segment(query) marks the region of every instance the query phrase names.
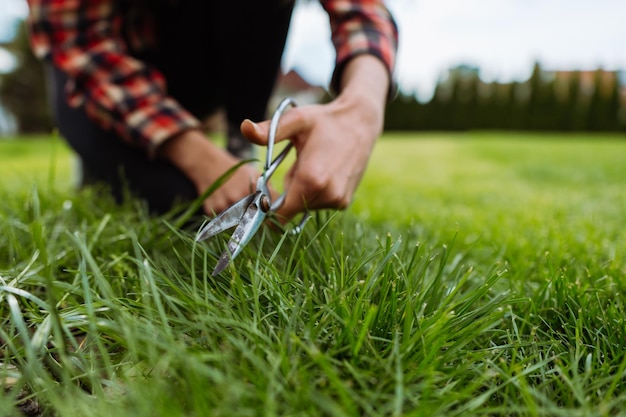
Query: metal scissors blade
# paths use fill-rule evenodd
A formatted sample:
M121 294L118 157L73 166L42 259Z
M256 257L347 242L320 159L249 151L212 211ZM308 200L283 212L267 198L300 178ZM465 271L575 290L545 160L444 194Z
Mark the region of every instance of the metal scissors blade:
M237 225L241 220L246 210L255 197L255 192L243 198L221 213L202 228L198 233L195 240L200 241L210 238Z
M220 273L230 262L234 258L239 255L243 249L249 242L261 226L267 216L268 211L262 206L260 201L264 194L258 192L253 195L254 199L249 205L241 218L237 227L233 233L212 274L214 276Z
M259 229L268 215L281 207L285 199L286 191L272 202L268 182L278 166L282 163L286 156L293 147L293 143L289 143L273 161L272 159L273 147L280 117L289 106L297 106L291 98L286 98L279 105L271 120L268 138L268 149L267 157L263 172L257 181L256 192L243 198L220 214L200 230L197 235L196 242L212 237L221 232L233 227L237 226L218 262L212 274L214 276L218 274L242 251ZM306 212L296 231L300 231L308 216Z

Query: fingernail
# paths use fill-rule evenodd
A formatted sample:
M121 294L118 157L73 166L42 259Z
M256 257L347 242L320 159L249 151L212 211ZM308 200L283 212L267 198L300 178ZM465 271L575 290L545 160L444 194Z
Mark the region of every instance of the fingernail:
M258 132L258 129L255 123L249 119L244 119L242 123L242 128L244 124L250 124L255 132L255 133Z

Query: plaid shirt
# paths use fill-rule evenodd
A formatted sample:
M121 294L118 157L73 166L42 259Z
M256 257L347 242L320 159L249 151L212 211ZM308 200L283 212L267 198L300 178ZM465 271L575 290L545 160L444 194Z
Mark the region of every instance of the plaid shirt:
M131 34L123 30L126 17L120 14L118 0L28 0L32 48L38 57L50 60L68 75L71 80L66 87L69 104L75 107L83 105L88 115L105 129L113 130L128 142L147 149L151 154L165 140L187 129L200 127L200 122L174 99L167 94L165 81L162 74L154 68L132 57L128 50L139 50L155 42L154 27L148 24L132 26ZM350 58L363 53L373 54L382 60L391 74L393 70L398 35L395 23L381 0L319 0L330 17L333 43L337 53L332 87L336 87L341 69Z

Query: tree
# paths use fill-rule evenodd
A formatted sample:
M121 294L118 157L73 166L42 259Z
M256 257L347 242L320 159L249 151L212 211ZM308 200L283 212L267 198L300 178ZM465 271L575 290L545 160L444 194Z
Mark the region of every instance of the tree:
M616 72L609 72L599 69L594 72L593 82L594 83L587 116L588 129L594 131L614 131L619 129L619 82Z
M609 129L613 131L617 131L624 130L626 127L622 120L620 120L621 97L620 99L621 84L619 78L616 73L616 76L614 77L610 95L608 101L608 113L611 117Z
M543 72L539 63L535 63L532 74L528 82L530 88L529 92L530 96L527 105L525 128L532 130L555 130L558 123L557 101L555 95L555 81L553 76L552 79L546 79L546 74Z
M571 130L575 131L586 130L587 128L587 116L588 105L582 87L582 75L580 71L573 71L570 83L570 90L569 107L570 105L569 114L570 121L569 125Z
M385 115L385 129L390 130L401 130L405 131L416 130L420 128L420 123L421 119L420 110L421 106L414 95L408 95L400 93L394 100L387 105L387 109Z
M22 22L19 26L14 40L3 46L16 57L17 64L11 73L0 75L0 100L4 108L16 118L18 133L32 133L51 132L53 124L48 106L43 64L32 52L28 39L26 24Z

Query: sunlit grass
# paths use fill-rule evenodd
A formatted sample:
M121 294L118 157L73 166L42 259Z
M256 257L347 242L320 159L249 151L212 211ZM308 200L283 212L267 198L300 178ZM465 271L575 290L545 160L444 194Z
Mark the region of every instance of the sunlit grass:
M104 415L253 415L414 416L531 415L600 416L624 415L626 363L624 220L626 213L622 163L626 142L605 138L501 135L442 135L388 136L380 142L353 206L347 213L319 213L298 237L264 230L226 272L215 278L210 275L228 235L200 244L194 243L194 228L175 229L176 214L152 219L136 201L119 208L94 191L72 192L70 170L63 171L69 154L61 149L56 160L45 153L39 156L44 173L24 183L2 184L0 195L0 378L7 390L0 394L0 415L10 415L35 403L43 416ZM51 159L58 173L53 182L46 176L50 169ZM13 175L28 165L15 164Z
M66 144L59 139L45 136L34 136L21 139L15 138L0 140L0 173L2 177L0 187L5 190L17 191L30 188L35 185L39 188L58 188L67 189L71 187L75 180L73 174L75 167L75 162Z

